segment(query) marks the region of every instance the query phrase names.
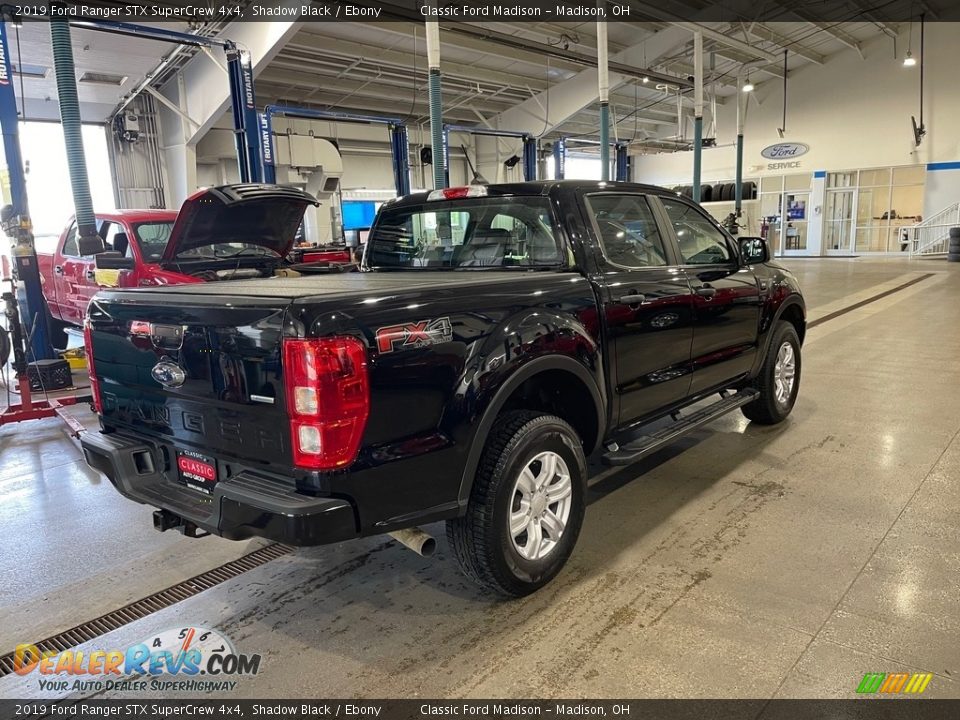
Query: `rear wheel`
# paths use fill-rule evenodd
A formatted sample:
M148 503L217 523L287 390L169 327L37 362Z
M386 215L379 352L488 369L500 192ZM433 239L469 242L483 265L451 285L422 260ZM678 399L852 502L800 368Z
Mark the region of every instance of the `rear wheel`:
M500 417L487 442L475 479L466 515L447 522L447 537L461 570L478 584L501 595L519 597L535 591L553 579L565 564L577 540L584 516L586 477L586 464L580 440L571 426L558 417L527 411L511 411Z
M793 325L785 321L780 321L775 328L764 363L754 385L759 392L759 397L742 408L743 414L754 423L771 425L783 421L790 413L795 403L799 388L801 369L801 350L799 338Z

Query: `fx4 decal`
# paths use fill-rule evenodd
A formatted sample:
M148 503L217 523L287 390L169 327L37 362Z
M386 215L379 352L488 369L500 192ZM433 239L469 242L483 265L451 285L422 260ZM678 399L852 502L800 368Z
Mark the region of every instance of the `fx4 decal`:
M383 327L376 330L377 349L382 353L387 353L403 349L418 348L452 341L453 337L452 325L448 316L432 320L424 320L417 322Z

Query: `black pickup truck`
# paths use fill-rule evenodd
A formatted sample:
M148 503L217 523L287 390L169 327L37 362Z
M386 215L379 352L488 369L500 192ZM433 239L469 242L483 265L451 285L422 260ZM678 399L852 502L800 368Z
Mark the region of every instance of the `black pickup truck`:
M260 536L293 545L325 544L445 520L450 548L466 574L493 591L517 597L534 591L556 576L573 550L585 514L586 457L595 451L609 464L628 464L737 407L753 422L771 424L785 420L798 396L806 308L793 275L772 260L762 238L733 238L696 205L659 187L578 180L448 188L403 197L380 208L359 271L99 293L90 304L85 330L91 378L102 430L83 435L85 459L127 497L154 507L157 528L238 539ZM298 217L313 198L260 190L250 195L294 233Z

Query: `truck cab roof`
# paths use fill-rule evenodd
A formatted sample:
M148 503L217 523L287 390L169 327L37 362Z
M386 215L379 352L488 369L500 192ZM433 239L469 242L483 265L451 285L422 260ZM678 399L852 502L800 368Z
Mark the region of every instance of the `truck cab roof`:
M676 195L663 187L653 185L627 182L584 180L572 180L547 180L481 185L460 186L446 189L455 190L460 187L483 188L487 197L526 196L549 196L553 191L563 189L597 191L603 190L607 191L616 190L662 195ZM444 199L440 197L430 197L435 191L422 191L398 198L388 203L388 207L400 207L423 204L430 201Z

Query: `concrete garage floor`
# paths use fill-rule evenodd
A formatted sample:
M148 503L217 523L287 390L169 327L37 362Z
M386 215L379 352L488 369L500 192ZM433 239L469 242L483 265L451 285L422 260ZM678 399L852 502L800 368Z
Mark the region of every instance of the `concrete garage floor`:
M236 692L243 697L851 697L864 672L934 672L925 697L960 697L960 384L960 265L898 259L788 259L806 291L813 321L932 272L934 276L814 327L807 334L800 399L788 423L776 428L750 427L738 412L636 466L610 471L596 464L585 525L571 563L553 584L533 597L510 603L493 602L463 580L446 557L442 525L426 528L439 538L439 556L426 561L384 537L295 552L93 641L84 648L121 649L159 630L190 624L216 628L232 638L239 651L264 655L260 675L241 680ZM83 464L76 444L56 420L0 430L0 655L20 642L38 640L248 552L264 543L190 539L151 530L150 509L128 502ZM47 697L33 676L0 678L0 697Z

